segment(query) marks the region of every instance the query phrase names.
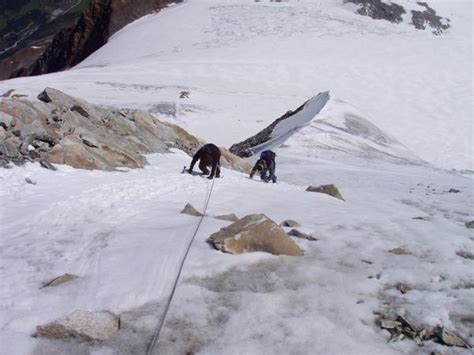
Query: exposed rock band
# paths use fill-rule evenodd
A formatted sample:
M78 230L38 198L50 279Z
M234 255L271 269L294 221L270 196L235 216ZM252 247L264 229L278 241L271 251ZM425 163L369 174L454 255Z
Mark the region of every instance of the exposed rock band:
M195 165L199 160L199 168L203 175L209 175L207 179L220 178L220 161L221 153L219 149L216 145L210 143L203 146L197 151L193 157L188 173L192 173ZM260 157L255 164L250 174L249 178L252 179L254 175L258 172L262 181L275 183L277 179L275 172L276 165L275 160L276 154L270 150L266 150L261 153Z

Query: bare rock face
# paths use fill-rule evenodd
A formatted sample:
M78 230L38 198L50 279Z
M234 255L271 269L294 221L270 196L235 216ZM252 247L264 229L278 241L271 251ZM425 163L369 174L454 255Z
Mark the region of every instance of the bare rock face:
M170 147L180 149L192 156L204 142L177 126L162 122L153 116L141 110L123 110L119 111L90 104L83 100L78 99L51 88L47 88L38 96L39 102L33 102L22 99L0 98L0 166L5 166L10 162L20 165L27 161L40 161L46 167L52 167L52 164L64 164L83 169L113 170L118 167L138 168L147 165L145 154L169 152ZM246 172L250 169L248 163L221 148L224 159L220 159L223 166Z
M38 51L20 51L25 53L21 54L19 58L12 56L0 62L0 66L10 66L4 70L0 70L0 78L11 78L21 76L37 75L66 69L76 65L106 43L110 36L129 23L145 15L161 9L172 3L177 3L183 0L90 0L88 8L70 26L58 29L50 40L48 45ZM13 61L13 65L8 65Z
M194 207L189 203L187 203L184 208L181 212L183 214L185 214L193 216L200 217L204 215L200 212Z
M263 214L249 215L211 235L208 240L216 249L233 254L239 254L251 252L265 252L277 255L302 256L303 252L286 234L278 225Z
M59 319L47 324L37 326L37 336L58 339L76 337L89 341L96 340L106 340L119 329L119 317L113 313L108 311L102 311L94 312L79 310L77 310L67 316Z
M331 184L327 185L322 185L318 187L313 186L309 186L306 190L306 191L313 192L324 193L339 199L343 201L345 201L344 199L335 185Z

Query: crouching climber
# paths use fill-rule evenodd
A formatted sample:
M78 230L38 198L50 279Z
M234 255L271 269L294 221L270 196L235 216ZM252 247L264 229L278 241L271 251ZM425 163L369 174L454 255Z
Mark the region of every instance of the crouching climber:
M250 174L250 178L252 179L254 174L259 171L261 180L268 182L271 180L274 184L278 178L275 175L275 171L276 165L275 160L276 154L270 150L266 150L261 153L260 158L256 163L253 168Z
M211 169L208 179L213 179L215 175L218 179L220 176L220 161L221 153L218 147L211 143L205 145L199 149L193 157L188 173L192 173L195 164L199 159L199 169L202 171L203 175L208 175L209 171L208 167L212 168Z

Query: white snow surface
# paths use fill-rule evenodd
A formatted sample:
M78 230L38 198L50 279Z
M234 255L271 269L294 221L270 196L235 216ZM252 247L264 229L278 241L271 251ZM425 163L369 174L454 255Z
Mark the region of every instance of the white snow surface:
M451 18L452 28L441 37L415 30L407 24L394 25L353 14L354 8L335 1L259 2L237 1L190 1L136 21L115 35L110 42L78 67L62 73L0 82L0 91L14 88L33 97L47 85L102 105L144 108L205 138L226 147L256 133L286 111L296 108L319 92L330 91L330 98L320 110L310 105L297 122L287 122L276 131L277 176L278 184L266 184L225 168L222 179L216 179L207 212L189 253L156 350L160 354L413 354L417 353L468 354L470 350L444 347L429 340L421 349L411 339L387 344L390 335L374 323L378 313L399 313L418 326L447 326L474 343L474 233L464 225L474 219L474 179L426 163L447 167L472 168L471 43L469 2L429 2L441 15ZM144 354L169 295L185 250L200 219L179 213L188 201L201 211L211 187L211 181L179 172L192 159L177 149L170 154L148 156L149 165L142 169L107 172L77 170L63 165L54 173L35 164L0 170L0 354ZM240 216L262 212L278 223L293 218L318 241L294 239L306 254L302 258L253 253L236 256L219 252L206 243L208 236L230 223L212 217L232 212ZM109 310L121 316L122 329L106 342L54 341L31 337L36 327L78 310ZM305 190L308 185L336 184L345 201ZM56 287L42 288L43 283L66 272L80 277ZM410 255L395 255L388 250L403 246ZM404 295L396 288L402 282L412 289ZM177 98L182 90L190 91L189 99Z
M277 2L242 0L207 0L185 2L136 21L115 34L108 43L73 70L34 78L21 78L0 83L0 92L12 88L34 97L47 85L99 104L144 108L158 114L166 113L171 121L179 123L191 132L222 145L230 145L255 133L288 110L293 109L317 93L329 90L335 96L356 107L381 129L390 133L422 159L444 168L474 169L473 149L472 22L472 2L468 0L437 0L428 2L440 15L451 19L451 28L439 37L428 31L416 30L406 21L398 25L355 14L355 6L338 0L322 0ZM404 0L402 4L409 9L420 7L414 0ZM179 99L179 91L190 91L190 99Z
M467 337L471 334L474 288L473 261L459 256L458 252L473 253L473 233L463 225L473 218L473 184L471 179L420 165L395 164L349 156L315 160L304 147L290 144L296 136L287 141L289 146L277 150L278 184L269 184L248 180L244 174L223 170L224 178L216 180L207 213L190 252L158 345L158 353L179 354L189 351L205 354L317 353L322 354L412 354L420 349L411 340L387 344L389 334L374 324L375 312L397 312L424 326L446 325ZM1 217L0 298L2 354L91 353L142 353L170 291L185 249L199 220L179 213L188 201L202 210L211 183L206 179L180 174L178 167L189 164L190 158L177 150L174 154L149 156L150 165L143 169L121 172L82 171L63 166L55 173L33 164L0 171ZM305 253L305 257L288 257L257 253L235 256L218 252L205 242L209 235L229 223L211 217L234 212L241 217L251 213L264 213L278 223L290 217L303 225L300 229L319 239L314 242L295 239ZM123 329L109 341L99 344L53 341L31 338L36 327L77 310L109 310L122 315ZM326 195L304 191L308 184L336 183L346 201L341 201ZM65 272L76 274L79 278L54 288L40 288L42 283ZM394 255L386 251L405 246L413 255ZM446 351L446 347L427 341L424 350ZM396 288L399 281L408 284L413 290L403 295ZM450 353L466 353L463 349L451 348ZM461 193L446 193L451 188L459 189ZM37 185L25 183L27 176Z

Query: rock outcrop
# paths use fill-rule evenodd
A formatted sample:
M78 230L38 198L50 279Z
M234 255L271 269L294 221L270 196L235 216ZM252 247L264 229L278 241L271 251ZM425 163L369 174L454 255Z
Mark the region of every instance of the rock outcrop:
M224 252L234 254L239 254L251 252L265 252L278 255L302 256L303 252L294 242L278 225L263 214L249 215L211 235L208 240L215 248Z
M177 126L163 122L142 110L118 110L96 106L70 96L51 88L47 88L38 96L40 103L21 99L2 98L0 108L0 166L5 166L9 163L21 164L27 161L39 161L45 167L54 169L54 164L65 164L77 168L86 169L113 170L118 167L138 168L147 164L144 154L169 152L170 147L180 149L192 156L204 142ZM223 155L221 162L222 166L234 168L247 173L251 168L250 164L222 149Z
M87 9L81 15L73 26L62 28L54 35L49 45L34 54L36 59L34 61L13 57L18 62L17 66L10 66L11 57L4 59L4 65L10 65L9 72L2 73L4 79L22 76L36 75L63 70L76 65L106 43L110 36L129 23L145 15L163 8L169 4L181 2L183 0L91 0ZM31 55L31 50L27 53Z
M106 340L118 330L119 330L119 317L112 312L106 311L91 312L89 311L78 310L65 317L59 319L47 324L36 326L37 336L49 338L61 339L74 337L83 339L88 341L99 340Z
M370 17L377 20L385 20L394 23L401 23L403 20L403 16L407 13L404 7L396 3L396 1L370 0L344 0L344 3L353 3L360 6L355 12L361 15ZM419 1L415 3L420 7L420 10L411 10L411 25L420 30L431 29L433 34L439 35L450 27L450 20L437 15L436 11L433 9L425 2Z
M336 186L332 184L327 184L329 185L322 185L317 187L315 186L310 186L305 190L307 191L327 194L331 196L339 199L343 201L345 201Z

